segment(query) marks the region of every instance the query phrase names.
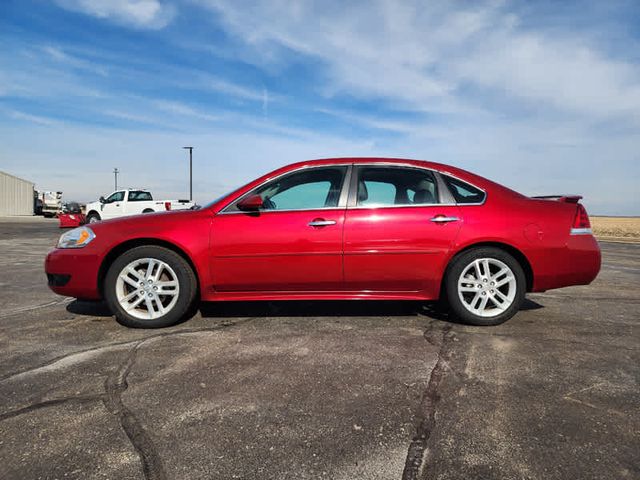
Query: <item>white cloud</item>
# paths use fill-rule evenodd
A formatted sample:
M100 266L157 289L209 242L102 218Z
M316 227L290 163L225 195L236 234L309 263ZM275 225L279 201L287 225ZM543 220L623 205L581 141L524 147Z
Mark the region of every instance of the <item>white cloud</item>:
M510 3L491 1L464 3L381 0L362 2L298 2L294 4L286 0L239 2L232 0L199 0L202 4L216 11L221 17L226 28L262 54L262 58L280 60L290 50L319 59L327 66L325 93L387 99L404 108L427 111L460 113L474 105L475 99L464 93L467 88L479 89L503 102L520 101L522 106L538 108L542 105L562 113L588 115L600 119L614 116L637 120L640 109L640 70L636 64L607 58L590 40L564 32L562 36L524 28L517 14L509 10Z
M86 14L97 18L110 20L120 24L128 25L138 28L161 29L171 22L175 14L175 7L159 0L55 0L58 5L66 9Z
M183 116L192 117L202 120L209 121L218 121L222 118L196 109L183 103L174 101L157 100L152 102L155 107L166 112Z
M36 115L31 114L16 110L7 110L6 113L12 118L16 120L25 121L39 125L46 126L51 126L58 125L60 122L54 119L42 116Z

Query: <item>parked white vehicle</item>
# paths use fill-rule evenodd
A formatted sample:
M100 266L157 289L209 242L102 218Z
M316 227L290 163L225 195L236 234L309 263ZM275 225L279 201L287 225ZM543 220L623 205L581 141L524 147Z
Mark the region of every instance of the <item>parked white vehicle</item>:
M36 213L39 213L48 218L56 216L62 209L62 202L63 192L59 191L37 191L37 200L39 200L39 206L37 201Z
M99 201L88 203L86 206L86 215L87 223L92 223L97 221L144 213L160 212L171 210L182 210L189 209L194 206L194 203L187 200L154 200L151 193L145 190L127 189L112 192L107 198L101 197Z

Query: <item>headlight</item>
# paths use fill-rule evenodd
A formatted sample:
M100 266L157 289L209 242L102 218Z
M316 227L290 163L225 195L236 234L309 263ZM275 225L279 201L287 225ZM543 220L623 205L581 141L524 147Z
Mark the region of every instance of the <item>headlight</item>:
M82 248L89 244L95 237L94 232L88 227L83 226L69 231L61 235L56 248L68 249L66 248Z

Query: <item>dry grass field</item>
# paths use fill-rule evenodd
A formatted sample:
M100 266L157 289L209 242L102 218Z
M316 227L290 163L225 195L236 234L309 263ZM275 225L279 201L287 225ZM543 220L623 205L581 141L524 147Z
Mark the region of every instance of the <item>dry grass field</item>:
M640 242L640 217L605 217L591 216L590 219L595 236L600 239L605 239Z

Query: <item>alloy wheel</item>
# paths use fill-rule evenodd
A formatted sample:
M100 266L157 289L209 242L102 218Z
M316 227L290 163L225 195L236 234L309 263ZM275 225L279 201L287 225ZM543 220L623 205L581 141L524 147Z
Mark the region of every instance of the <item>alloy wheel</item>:
M152 258L140 258L126 265L118 275L116 283L116 298L121 307L130 315L139 319L155 319L163 316L172 310L178 301L180 289L178 278L174 270L166 263L160 260Z
M458 295L463 305L469 312L482 317L495 317L508 309L514 301L517 287L516 278L510 267L503 262L494 258L478 258L465 267L458 279L457 285Z

